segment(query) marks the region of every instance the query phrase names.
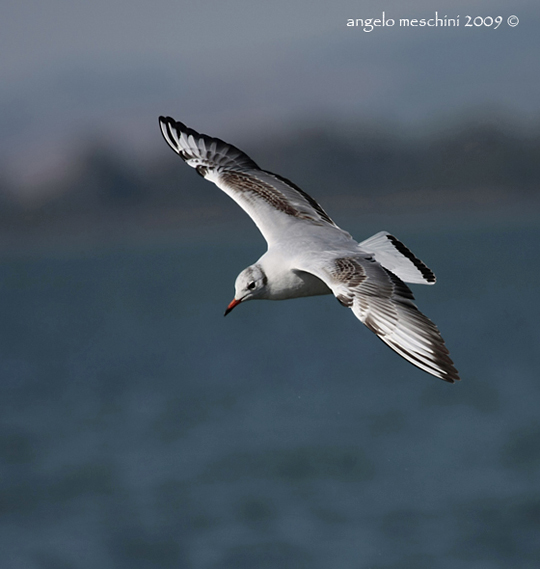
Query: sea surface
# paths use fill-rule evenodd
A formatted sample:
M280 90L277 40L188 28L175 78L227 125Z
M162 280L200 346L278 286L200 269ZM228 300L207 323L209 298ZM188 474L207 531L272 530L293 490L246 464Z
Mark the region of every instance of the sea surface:
M243 238L217 234L201 239L182 236L85 247L48 246L0 253L0 566L4 569L458 569L538 569L540 559L540 302L538 293L540 224L529 222L468 222L459 225L352 228L359 240L383 228L392 231L438 274L436 287L412 286L420 309L438 324L463 380L454 386L427 375L393 353L331 296L280 302L250 302L223 318L237 273L259 257L265 247L254 228Z

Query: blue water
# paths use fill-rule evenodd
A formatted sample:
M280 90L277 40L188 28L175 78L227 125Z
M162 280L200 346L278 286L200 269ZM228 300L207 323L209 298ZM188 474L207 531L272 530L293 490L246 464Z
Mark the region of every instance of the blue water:
M413 287L420 307L440 328L464 381L452 386L425 374L394 354L331 297L245 304L223 319L237 273L264 252L263 242L237 239L175 239L76 249L57 247L0 256L0 567L7 569L173 568L204 569L384 569L537 568L540 557L540 307L538 296L538 227L531 223L431 228L429 235L406 227L397 234L439 276L436 287Z

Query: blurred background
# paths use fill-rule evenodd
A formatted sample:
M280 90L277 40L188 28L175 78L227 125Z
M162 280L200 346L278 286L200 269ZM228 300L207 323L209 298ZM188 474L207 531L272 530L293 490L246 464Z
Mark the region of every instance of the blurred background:
M369 32L345 24L353 18L433 18L435 9L430 1L296 2L94 0L90 3L17 1L4 3L0 25L0 565L7 569L173 568L446 569L536 568L540 557L540 475L538 250L540 211L540 8L535 0L451 0L436 7L439 17L460 18L460 27L381 27ZM391 231L438 275L437 287L413 287L420 308L439 325L463 381L450 386L418 370L390 351L331 297L245 305L223 319L237 273L264 253L266 245L247 215L177 158L162 140L156 119L162 113L239 146L264 168L290 178L319 201L336 222L361 240L380 230ZM502 16L502 25L465 27L466 16ZM512 14L520 19L516 28L506 24Z

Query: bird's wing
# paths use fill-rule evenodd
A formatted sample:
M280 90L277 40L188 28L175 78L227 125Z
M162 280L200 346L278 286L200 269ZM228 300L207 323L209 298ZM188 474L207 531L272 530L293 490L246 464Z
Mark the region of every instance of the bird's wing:
M239 149L219 139L199 133L170 117L160 117L159 122L162 134L169 145L184 161L206 179L213 182L243 208L253 220L269 244L283 238L292 223L302 221L331 228L343 233L335 224L316 201L290 181L280 176L260 169L256 163Z
M372 255L356 255L348 253L342 256L336 255L309 259L297 269L308 272L323 280L342 304L351 308L354 314L385 343L400 355L419 368L450 383L460 379L437 327L426 316L421 313L413 302L414 297L407 285L393 273L378 263Z

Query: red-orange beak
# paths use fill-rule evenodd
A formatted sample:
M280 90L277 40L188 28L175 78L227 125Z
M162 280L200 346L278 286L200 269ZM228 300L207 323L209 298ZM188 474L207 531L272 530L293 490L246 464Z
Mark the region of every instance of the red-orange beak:
M224 316L225 316L231 312L237 305L241 303L241 300L233 299L228 306L224 314Z

